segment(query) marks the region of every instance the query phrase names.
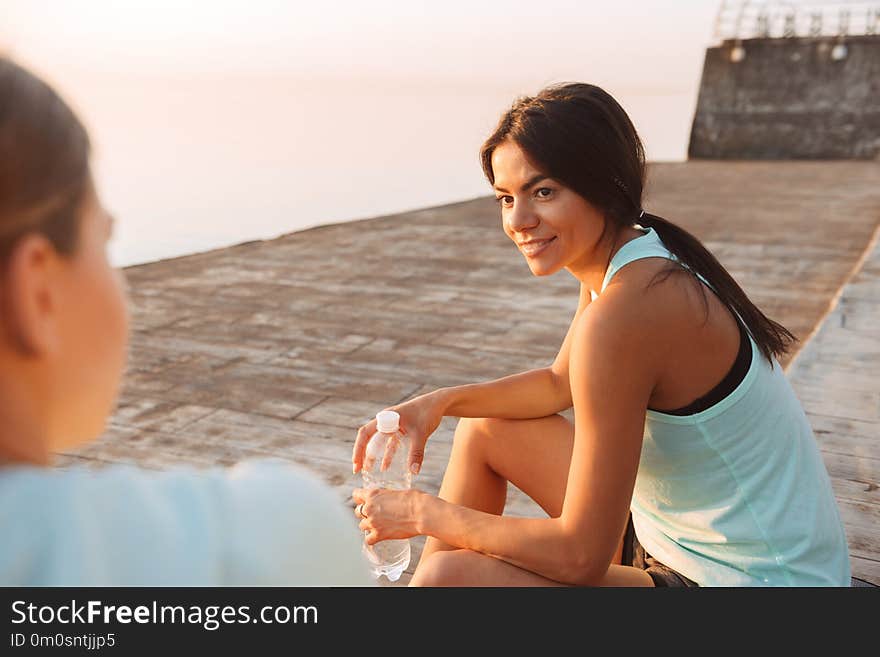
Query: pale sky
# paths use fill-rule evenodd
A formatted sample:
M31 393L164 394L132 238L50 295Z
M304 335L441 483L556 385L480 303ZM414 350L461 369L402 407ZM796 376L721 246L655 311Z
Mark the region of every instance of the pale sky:
M213 1L157 0L0 0L0 45L33 66L155 72L294 71L317 75L415 75L531 80L589 78L629 87L675 89L692 86L700 71L705 47L712 41L713 23L720 2L712 0L617 0L611 1L541 0L473 1L400 0L297 2L286 0Z
M548 83L577 80L599 84L620 100L639 128L650 160L684 160L705 52L712 41L718 2L711 0L608 0L601 2L565 0L392 0L329 0L301 3L288 0L207 1L163 0L0 0L0 48L58 88L85 122L95 145L92 163L104 203L120 219L112 248L116 263L129 264L270 236L314 225L446 203L489 193L476 156L479 145L515 96L535 92Z

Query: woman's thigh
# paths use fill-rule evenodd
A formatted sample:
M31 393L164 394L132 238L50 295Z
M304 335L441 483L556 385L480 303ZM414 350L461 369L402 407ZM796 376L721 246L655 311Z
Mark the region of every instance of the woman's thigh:
M545 577L496 558L468 550L440 551L431 555L411 585L426 586L523 587L559 587L568 585ZM611 565L602 580L597 582L596 586L621 587L653 587L654 583L650 575L642 569L618 565Z

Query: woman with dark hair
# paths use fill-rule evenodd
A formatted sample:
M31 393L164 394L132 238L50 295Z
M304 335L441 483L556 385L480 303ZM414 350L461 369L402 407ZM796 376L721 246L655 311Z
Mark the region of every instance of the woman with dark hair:
M489 382L437 390L391 408L401 413L401 426L413 439L412 470L417 473L426 441L445 415L461 417L438 498L419 491L356 490L355 501L368 542L424 534L429 536L411 584L515 586L589 585L646 586L850 585L850 570L846 539L828 476L806 416L775 357L785 352L794 338L785 328L764 316L706 248L689 232L641 208L646 169L642 144L627 114L609 94L590 84L566 84L515 102L481 149L482 166L500 204L503 229L522 253L535 276L550 275L564 268L580 282L580 302L557 357L550 366ZM546 511L548 518L503 517L508 481L524 491ZM376 426L371 422L360 429L352 458L357 472ZM574 425L557 413L573 406Z
M56 470L49 467L55 452L71 449L101 435L115 401L125 360L128 324L123 277L109 265L106 249L114 221L101 205L91 178L89 138L82 124L52 88L10 60L0 58L0 414L0 585L68 585L91 586L142 585L370 585L359 536L349 513L322 481L287 463L255 462L226 469L150 471L111 465L94 472L83 469Z

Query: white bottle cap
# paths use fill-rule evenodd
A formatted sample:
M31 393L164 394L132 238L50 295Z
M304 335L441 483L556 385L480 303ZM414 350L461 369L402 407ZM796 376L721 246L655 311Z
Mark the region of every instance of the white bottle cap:
M385 410L378 413L376 417L377 423L377 431L384 433L392 433L397 431L399 427L399 420L400 416L397 412L389 410Z

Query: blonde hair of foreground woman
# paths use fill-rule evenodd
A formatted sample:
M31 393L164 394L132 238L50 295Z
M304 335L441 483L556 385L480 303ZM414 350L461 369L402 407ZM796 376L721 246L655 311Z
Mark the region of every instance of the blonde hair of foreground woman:
M158 473L115 465L97 471L51 469L52 454L90 442L102 433L117 396L127 348L128 316L123 275L108 262L107 247L114 220L102 206L89 170L90 142L82 123L51 87L9 59L0 58L0 372L0 559L0 585L365 585L371 583L360 550L360 534L336 496L320 480L289 464L267 461L201 471L179 469Z

